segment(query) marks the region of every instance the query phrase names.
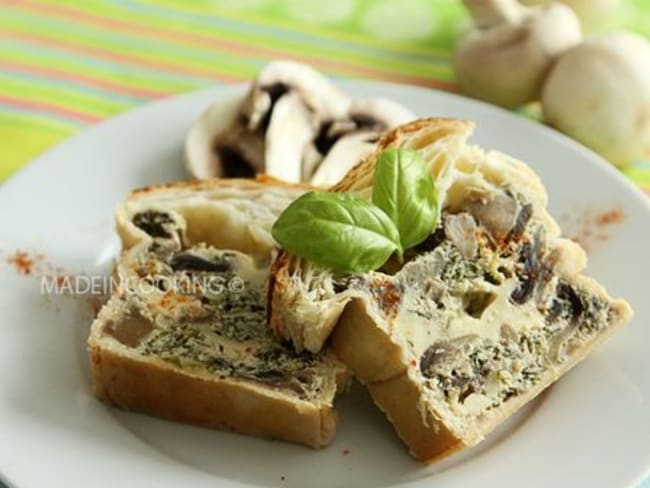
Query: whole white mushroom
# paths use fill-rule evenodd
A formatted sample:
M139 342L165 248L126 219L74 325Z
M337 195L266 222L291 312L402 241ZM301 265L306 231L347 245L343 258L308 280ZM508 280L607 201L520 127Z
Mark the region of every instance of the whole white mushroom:
M542 92L542 108L546 122L581 142L616 164L621 165L641 156L650 149L650 43L638 35L622 32L588 40L566 52L559 60L550 73Z
M567 49L580 42L582 35L579 21L571 9L561 3L553 3L544 7L525 7L515 0L462 0L474 18L475 29L459 43L452 58L457 80L467 95L509 108L513 108L538 99L544 79L554 61Z
M619 7L622 2L621 0L558 0L570 7L576 14L580 20L584 29L590 32L601 28L610 20L615 9ZM521 0L525 5L548 5L553 0Z

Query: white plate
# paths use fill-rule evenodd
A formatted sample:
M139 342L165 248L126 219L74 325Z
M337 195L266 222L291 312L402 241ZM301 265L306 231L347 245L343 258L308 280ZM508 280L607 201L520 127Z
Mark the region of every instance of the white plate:
M637 314L629 326L478 447L427 468L414 463L361 388L340 402L343 422L334 445L321 451L172 423L110 408L92 398L84 343L91 317L86 299L41 295L38 277L20 277L10 265L0 266L0 473L11 484L21 487L53 486L229 486L416 486L547 487L551 486L620 487L636 485L650 469L650 301L648 297L650 270L650 208L644 196L612 169L587 150L548 129L498 109L449 94L403 86L348 81L341 86L354 96L382 95L396 99L419 114L468 118L479 123L474 140L485 146L504 150L529 162L547 184L553 214L598 211L618 206L624 211L625 221L609 227L610 239L595 246L588 271L605 283L613 295L627 297ZM182 178L181 156L184 133L202 109L217 98L233 96L235 89L216 88L152 104L101 124L45 154L0 188L0 260L19 248L45 254L45 263L61 266L69 273L105 274L118 249L112 221L112 209L132 187Z

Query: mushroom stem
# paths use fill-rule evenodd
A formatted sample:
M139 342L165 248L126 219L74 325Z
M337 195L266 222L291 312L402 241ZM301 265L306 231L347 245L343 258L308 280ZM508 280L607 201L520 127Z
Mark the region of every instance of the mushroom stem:
M515 24L519 23L529 9L522 5L516 0L463 0L464 4L471 13L476 26L481 29L486 29L502 23Z

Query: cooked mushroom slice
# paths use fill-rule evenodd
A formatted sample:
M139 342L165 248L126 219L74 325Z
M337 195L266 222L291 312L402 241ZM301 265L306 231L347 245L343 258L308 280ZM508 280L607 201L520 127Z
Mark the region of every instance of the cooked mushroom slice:
M203 179L214 177L225 177L247 172L255 174L263 165L264 154L254 138L249 135L238 122L239 109L243 100L243 96L234 96L209 107L193 124L187 136L185 144L185 156L186 168L190 175L196 178Z
M346 119L330 121L323 124L314 144L318 152L324 156L311 178L310 183L321 186L334 184L339 180L373 148L377 138L382 132L414 119L415 115L396 102L382 98L369 98L352 103ZM312 161L309 165L314 166Z
M313 128L322 120L343 118L347 114L350 104L349 98L325 77L307 65L288 61L277 61L269 64L260 72L246 96L218 103L208 108L191 129L186 142L186 163L189 173L196 178L225 177L248 177L264 172L293 181L300 181L302 174L302 155L308 141L315 136ZM285 135L285 124L289 124L290 128ZM274 115L278 107L280 114ZM280 167L286 164L287 168Z
M315 135L315 129L310 112L305 106L298 93L293 92L284 96L275 104L265 137L266 173L274 177L290 182L302 182L302 157L306 147Z
M352 103L349 113L350 119L354 121L359 129L367 129L382 132L413 120L416 118L415 114L408 110L400 104L391 100L385 98L377 97L357 101Z
M311 67L307 65L291 61L282 60L272 62L265 66L258 75L252 91L267 89L274 86L285 86L287 91L295 91L309 108L321 119L329 119L338 118L347 113L350 106L349 98L326 77Z
M170 267L174 271L194 271L217 272L223 273L228 271L232 271L233 266L232 263L223 256L219 256L211 259L196 253L188 252L181 252L172 256L169 262Z
M370 131L364 131L360 132L355 132L341 138L333 145L329 151L321 161L310 180L310 183L317 186L327 186L335 183L342 179L349 170L366 156L374 148L377 137L377 133Z
M472 201L468 206L468 210L489 233L497 240L504 238L515 225L515 220L519 212L519 206L515 198L503 192L497 192L486 201Z
M474 259L478 251L478 244L476 238L476 232L477 228L476 223L473 217L465 212L457 215L451 214L445 218L445 232L447 236L458 249L462 256L466 259Z

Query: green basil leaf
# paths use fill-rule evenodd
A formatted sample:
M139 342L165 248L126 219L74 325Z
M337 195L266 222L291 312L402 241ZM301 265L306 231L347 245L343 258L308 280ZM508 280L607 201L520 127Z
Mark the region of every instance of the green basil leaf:
M436 190L433 178L426 163L420 154L416 151L404 149L390 149L383 152L377 159L373 181L372 201L388 215L398 228L402 248L407 249L419 244L429 236L436 227L438 214Z
M393 252L401 252L398 231L394 224L383 211L372 204L342 193L310 192L295 200L280 216L273 226L272 233L275 240L288 252L336 271L349 272L362 272L374 270L384 264Z

